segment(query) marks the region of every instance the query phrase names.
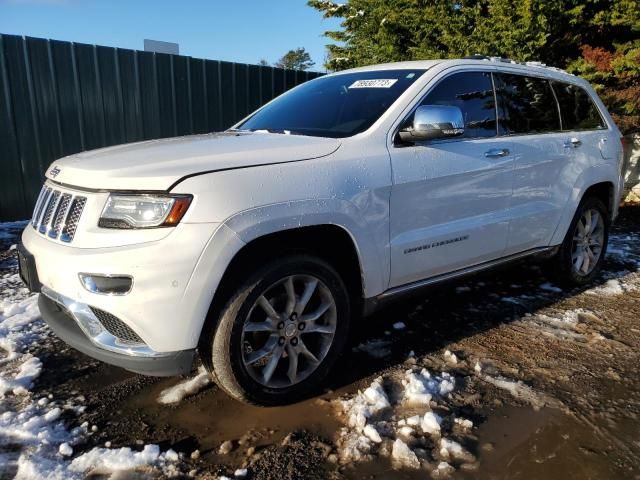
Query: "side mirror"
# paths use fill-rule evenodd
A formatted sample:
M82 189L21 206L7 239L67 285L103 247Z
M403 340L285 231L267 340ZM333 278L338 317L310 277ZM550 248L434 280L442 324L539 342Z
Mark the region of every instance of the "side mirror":
M402 141L411 142L418 140L449 138L458 136L464 134L464 121L461 109L455 106L431 105L424 105L418 107L415 112L412 126L399 131L399 135Z

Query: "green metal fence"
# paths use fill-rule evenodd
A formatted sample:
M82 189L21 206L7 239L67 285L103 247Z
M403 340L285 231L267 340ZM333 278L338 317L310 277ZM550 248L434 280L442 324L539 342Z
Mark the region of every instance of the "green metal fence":
M307 72L116 48L0 34L0 213L0 221L28 218L44 178L45 170L53 160L73 153L117 144L157 138L218 131L226 128L267 101L298 84L321 75L315 72Z

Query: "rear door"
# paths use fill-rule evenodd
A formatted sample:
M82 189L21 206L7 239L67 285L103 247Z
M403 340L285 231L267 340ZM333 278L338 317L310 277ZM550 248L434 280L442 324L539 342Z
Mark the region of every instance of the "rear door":
M572 149L567 146L567 134L561 131L559 109L550 83L547 79L519 74L502 72L496 75L496 87L499 109L499 131L512 141L515 158L513 181L513 195L511 201L511 217L506 254L511 254L547 245L558 224L569 193L573 185L572 163L574 159Z
M617 139L612 135L594 103L586 91L580 86L553 80L552 85L560 107L562 130L567 132L566 137L566 144L572 151L578 162L583 163L590 160L592 162L596 159L613 159L617 152L615 143Z
M421 141L412 145L396 144L390 149L393 181L390 204L391 262L390 287L396 286L494 259L503 255L508 231L513 156L509 138L497 138L495 98L491 74L487 71L464 71L450 74L439 80L419 104L424 105L451 105L461 108L465 122L464 136L446 140ZM411 114L402 125L410 124L414 118Z

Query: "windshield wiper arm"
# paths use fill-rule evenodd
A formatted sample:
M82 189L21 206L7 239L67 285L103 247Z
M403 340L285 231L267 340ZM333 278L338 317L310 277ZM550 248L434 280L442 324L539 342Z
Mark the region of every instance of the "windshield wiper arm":
M299 132L294 130L279 128L255 128L257 129L252 129L248 131L256 132L260 132L260 131L277 134L294 135L303 135Z

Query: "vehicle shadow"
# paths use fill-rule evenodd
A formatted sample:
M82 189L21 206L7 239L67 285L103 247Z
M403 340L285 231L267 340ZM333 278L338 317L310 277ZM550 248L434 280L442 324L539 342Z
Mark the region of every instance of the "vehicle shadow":
M462 339L494 328L560 302L587 290L601 286L611 280L640 269L640 249L633 250L629 243L632 238L640 239L640 206L628 206L621 209L619 218L612 229L609 251L600 276L590 284L580 288L565 289L555 284L545 263L520 263L429 288L410 298L391 303L370 317L355 319L348 348L339 363L348 368L336 368L327 385L330 390L338 390L380 373L392 366L404 363L411 351L420 356L438 351ZM398 321L405 326L400 329L393 328Z

